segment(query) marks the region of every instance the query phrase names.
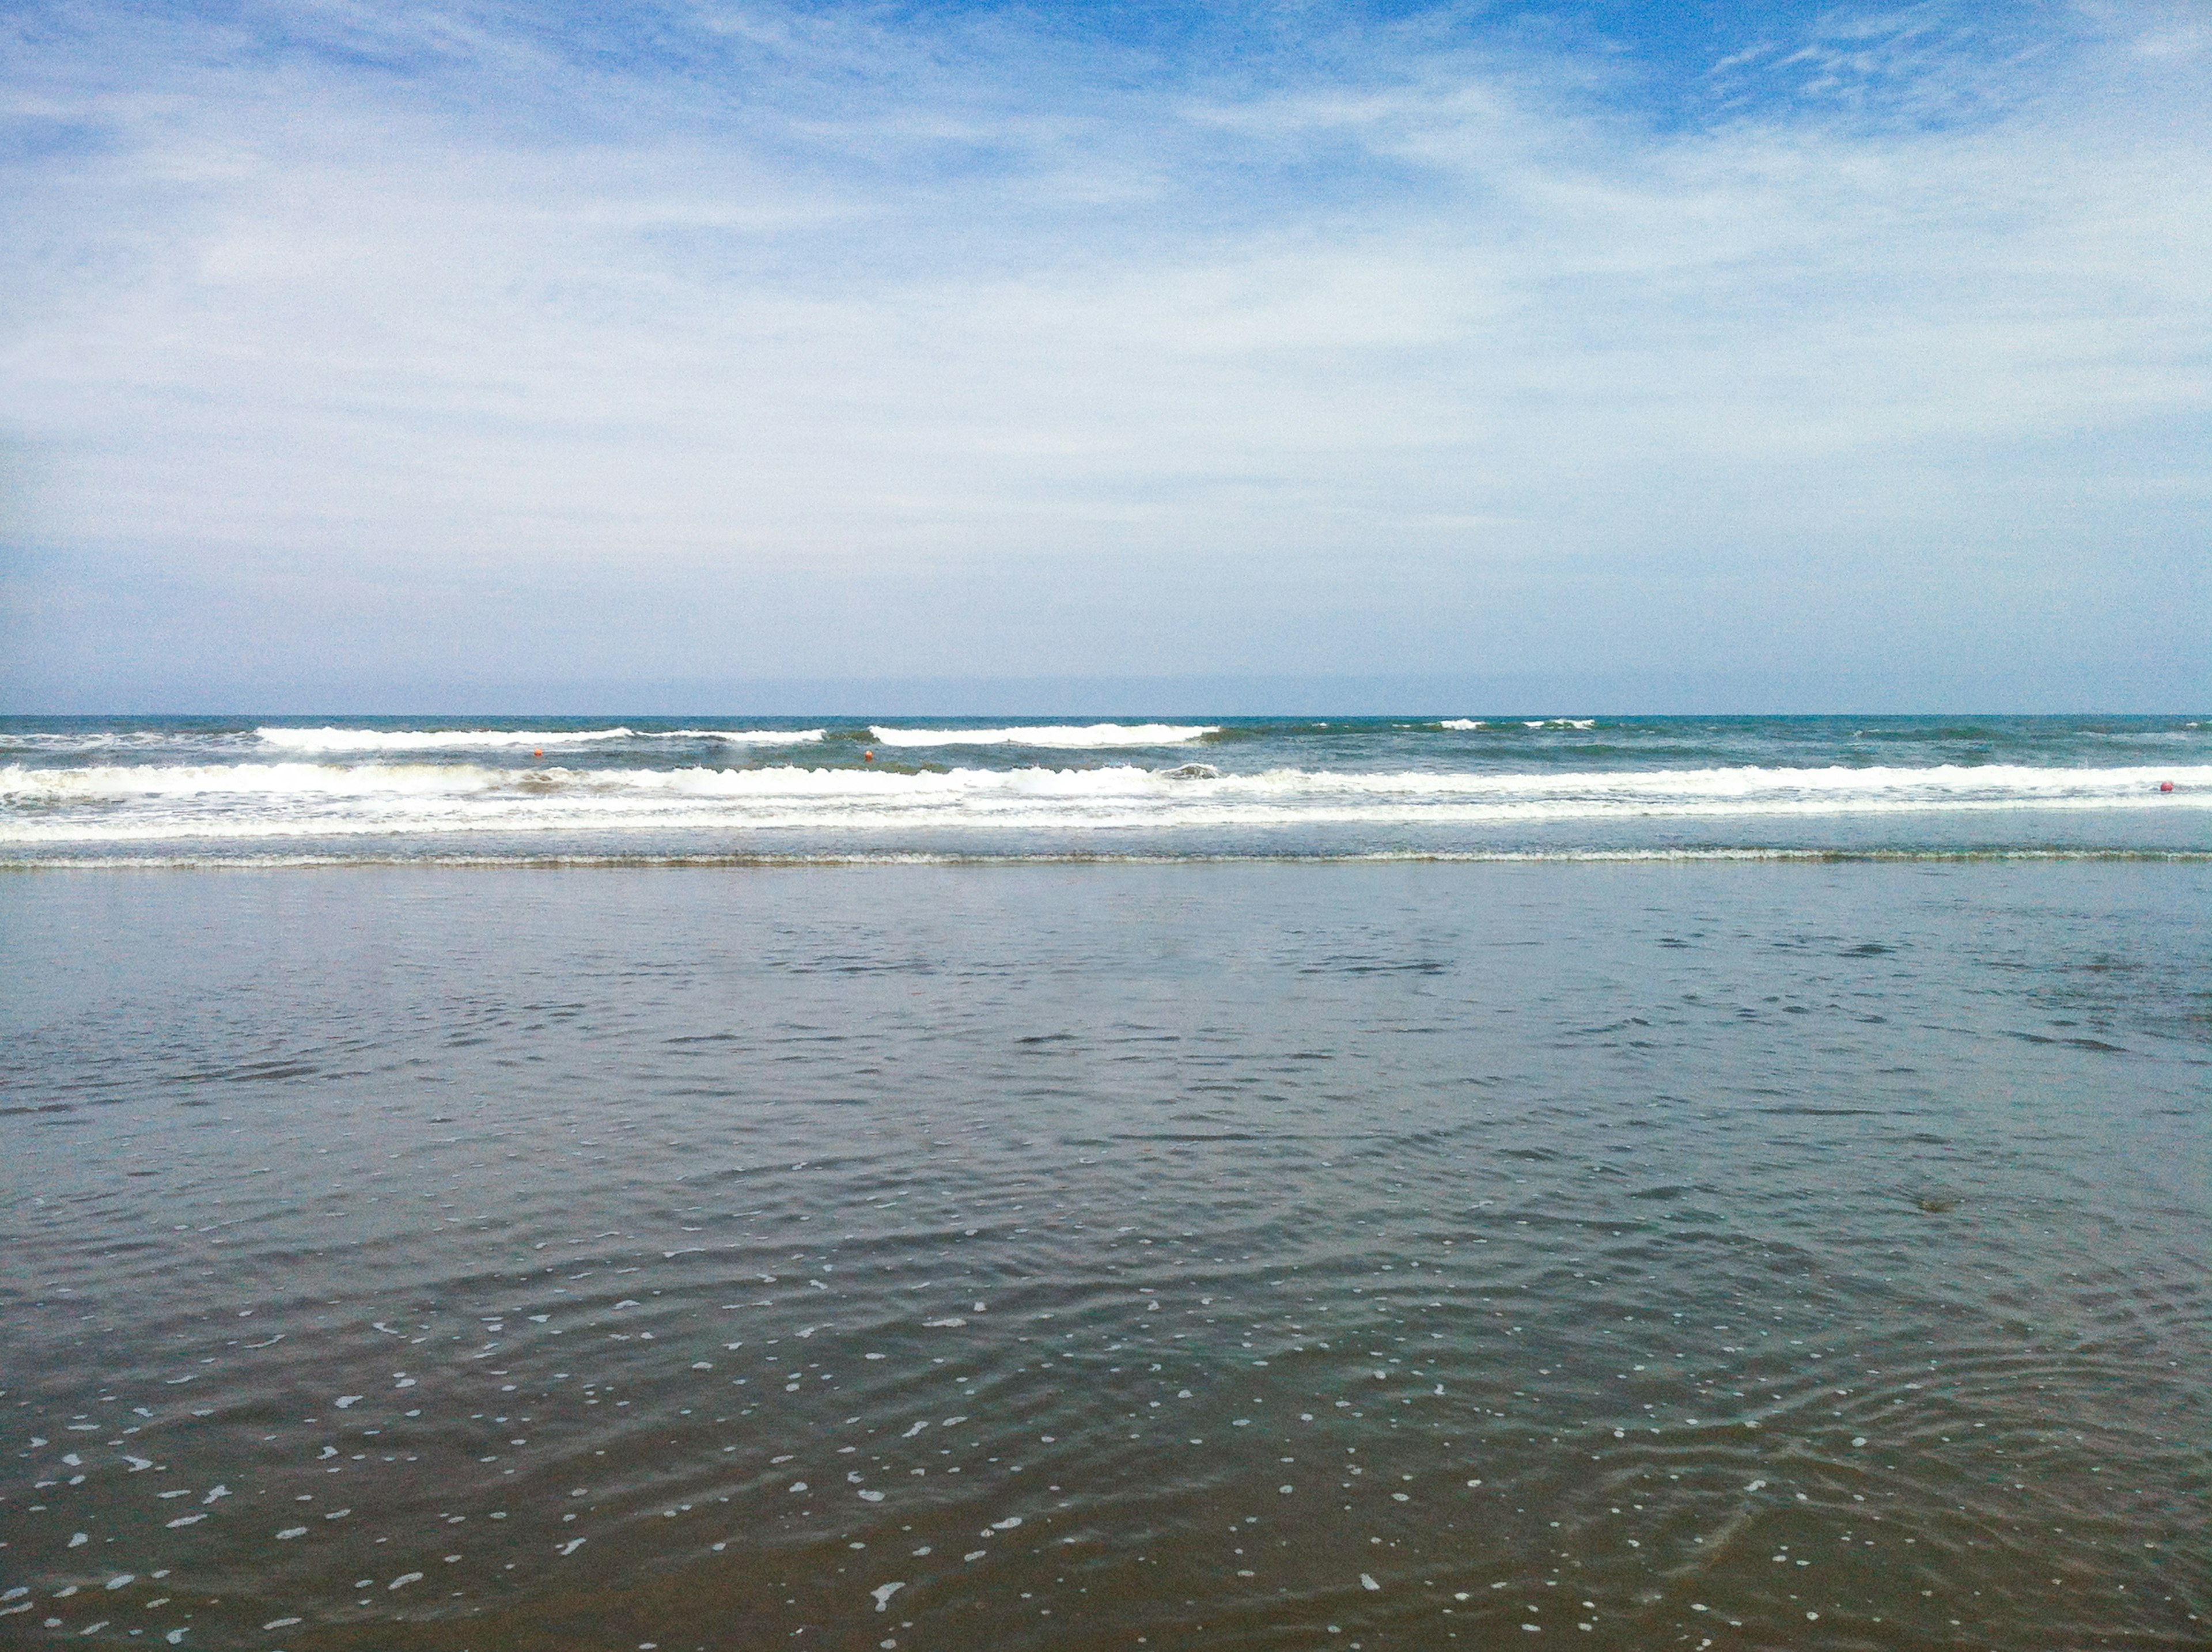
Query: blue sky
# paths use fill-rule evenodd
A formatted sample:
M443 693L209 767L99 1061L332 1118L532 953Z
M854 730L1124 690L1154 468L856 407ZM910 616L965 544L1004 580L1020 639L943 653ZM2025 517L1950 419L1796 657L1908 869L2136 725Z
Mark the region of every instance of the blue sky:
M2212 697L2207 451L2212 391L2212 19L2187 5L1373 4L22 6L0 37L0 704L20 709L728 709L856 679L939 684L939 698L1056 712L1200 692L1216 710L1502 694L1614 708L2202 708Z

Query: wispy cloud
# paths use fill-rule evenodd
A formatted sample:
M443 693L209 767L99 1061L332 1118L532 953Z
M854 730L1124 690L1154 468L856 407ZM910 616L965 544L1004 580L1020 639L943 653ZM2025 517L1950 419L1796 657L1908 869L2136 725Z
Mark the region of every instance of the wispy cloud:
M1559 51L1451 13L1390 22L1324 12L1248 50L1173 51L984 9L917 21L880 10L669 6L591 20L522 11L325 5L203 21L88 6L22 16L5 76L9 421L24 459L12 643L27 686L219 682L252 614L238 676L390 683L455 669L617 677L1527 669L1591 651L1614 661L1883 662L1944 647L1993 662L2088 660L2203 617L2202 439L2212 391L2212 142L2201 93L2212 50L2179 13L2112 9L1996 40L1955 9L1836 14L1715 56L1667 94L1626 94L1620 56Z

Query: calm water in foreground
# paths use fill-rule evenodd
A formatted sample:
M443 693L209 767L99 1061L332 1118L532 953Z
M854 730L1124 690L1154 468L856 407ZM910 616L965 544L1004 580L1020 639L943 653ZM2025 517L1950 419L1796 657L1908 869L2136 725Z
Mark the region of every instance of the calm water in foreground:
M891 865L795 869L23 871L0 878L0 1138L7 1152L0 1642L275 1649L1363 1648L2202 1648L2212 1643L2208 1139L2212 1091L2212 868L2202 861Z

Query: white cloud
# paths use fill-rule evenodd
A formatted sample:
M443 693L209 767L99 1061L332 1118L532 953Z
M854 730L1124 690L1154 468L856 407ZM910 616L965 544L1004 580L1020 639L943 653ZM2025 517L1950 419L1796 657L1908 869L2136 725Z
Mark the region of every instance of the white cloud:
M64 45L19 45L10 114L39 130L97 135L9 164L9 420L39 459L23 539L48 550L16 579L50 676L93 652L52 627L116 628L72 569L137 568L174 598L175 616L133 613L145 674L201 670L228 645L206 616L258 604L270 659L303 671L334 648L396 679L459 647L521 673L586 658L599 674L733 675L1437 668L1473 657L1529 668L1574 635L1627 659L1828 653L1863 661L1952 638L1988 657L2118 646L2179 568L2204 479L2173 433L2202 429L2211 391L2212 151L2197 76L2164 18L2113 21L2000 108L1966 123L1867 118L1863 99L1739 105L1717 125L1668 125L1586 94L1587 73L1385 34L1267 88L1094 80L1051 44L984 29L952 39L726 8L714 25L744 52L677 67L582 65L525 33L447 15L395 37L386 14L352 13L348 45L408 65L377 71L180 25L148 41L88 12ZM1796 52L1895 86L1951 72L1911 20L1826 33ZM573 624L514 608L524 586L583 607Z

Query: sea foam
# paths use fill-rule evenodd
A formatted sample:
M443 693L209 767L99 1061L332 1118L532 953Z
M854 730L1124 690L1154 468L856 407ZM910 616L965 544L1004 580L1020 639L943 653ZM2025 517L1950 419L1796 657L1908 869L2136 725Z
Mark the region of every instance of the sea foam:
M825 732L818 728L801 731L690 729L639 732L624 726L585 731L524 731L470 729L380 731L333 727L299 728L264 726L255 732L264 744L291 750L325 753L362 753L478 749L540 749L633 740L683 740L740 744L794 744L821 741Z
M875 832L910 825L1048 831L1506 825L1651 819L1788 818L1956 811L2212 809L2212 767L2095 768L1984 766L1482 773L1401 770L1381 773L1292 769L1208 776L1117 763L1095 768L963 768L905 774L872 768L546 768L517 770L465 762L284 763L0 768L0 842L33 843L556 831L705 830Z
M872 725L869 732L881 745L896 747L1020 745L1041 749L1101 749L1151 747L1183 744L1219 732L1218 726L1124 725L1108 722L1085 726L1048 726L946 730L908 729Z

